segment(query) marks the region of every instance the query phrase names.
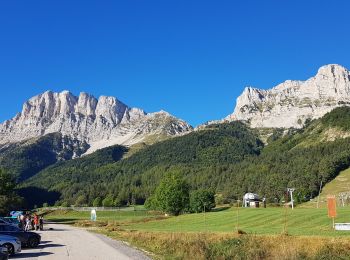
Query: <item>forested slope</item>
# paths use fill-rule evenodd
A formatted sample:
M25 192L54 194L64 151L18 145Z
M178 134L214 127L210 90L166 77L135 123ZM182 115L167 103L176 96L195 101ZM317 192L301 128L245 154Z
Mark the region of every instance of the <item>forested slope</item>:
M85 142L74 140L59 133L52 133L39 138L34 138L26 141L0 146L0 166L12 174L21 182L33 176L41 170L59 161L69 160L84 153L89 147Z
M213 125L205 129L184 136L171 139L145 148L126 159L113 163L108 163L100 167L90 166L88 162L84 167L78 165L72 168L67 162L47 168L29 180L26 186L33 186L59 192L61 196L59 201L74 205L78 199L80 204L91 204L95 197L113 196L117 204L135 203L142 203L152 192L163 175L169 172L181 172L185 177L193 190L202 187L215 189L217 193L222 193L225 200L231 200L241 198L245 192L256 192L265 197L270 201L283 200L287 186L296 188L295 196L298 201L305 201L316 195L321 181L327 182L333 179L339 172L350 166L350 140L347 126L350 125L350 108L337 108L321 119L309 122L305 128L298 130L292 129L288 131L277 130L269 139L269 144L264 147L257 135L257 131L249 129L241 122Z

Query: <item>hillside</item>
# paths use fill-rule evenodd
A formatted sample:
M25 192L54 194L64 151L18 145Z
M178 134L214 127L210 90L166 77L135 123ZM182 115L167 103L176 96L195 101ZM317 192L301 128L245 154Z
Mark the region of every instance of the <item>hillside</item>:
M90 167L73 169L69 166L73 162L65 162L50 167L44 170L23 185L32 186L62 192L62 199L70 204L74 204L76 199L80 196L84 197L84 203L90 203L97 196L104 197L110 193L121 203L134 202L142 203L149 195L155 187L163 174L169 171L176 171L185 172L194 178L190 182L193 187L204 186L210 186L214 187L221 181L218 177L211 174L214 166L218 166L217 173L224 170L224 165L233 164L258 155L262 147L260 140L248 129L242 123L236 123L213 126L203 131L194 132L184 136L170 139L147 147L117 163L108 164L98 168Z
M335 195L337 200L337 206L340 207L344 206L348 206L350 202L350 168L340 172L338 176L331 181L322 186L321 192L319 196L315 197L313 200L302 205L302 207L309 208L318 208L316 207L323 208L327 207L327 196L331 195Z
M298 202L307 201L317 195L320 182L326 183L333 179L343 170L350 166L350 139L347 134L346 127L350 113L350 108L344 107L333 110L320 119L308 122L303 129L277 130L268 138L268 145L264 147L258 136L258 131L250 129L242 123L235 122L210 126L202 130L180 137L173 138L142 149L129 157L119 162L107 164L96 168L88 166L67 171L68 162L50 167L42 171L27 182L24 186L33 186L59 192L61 196L61 201L74 205L78 197L81 204L91 204L94 198L112 195L116 204L141 203L150 195L163 175L169 172L179 172L183 174L193 190L202 187L215 189L217 193L221 193L225 201L240 199L245 192L252 191L266 197L269 202L274 202L284 200L286 187L296 187L295 197ZM341 114L343 121L337 119Z
M59 133L54 133L38 138L33 138L22 142L3 145L0 145L0 167L5 168L17 177L18 181L24 181L34 175L41 170L59 161L69 160L73 158L78 157L85 153L90 146L85 142L82 142L76 139L73 139L66 136L64 137Z
M18 193L26 199L26 204L29 208L35 205L41 205L46 202L52 204L59 200L61 195L59 190L68 189L73 193L79 192L76 185L70 185L70 183L78 184L82 181L79 177L84 177L84 173L91 171L104 165L110 164L119 161L127 153L128 149L122 146L116 145L99 150L92 154L88 155L72 160L59 162L45 169L55 173L64 172L66 179L60 179L59 174L53 174L45 176L45 182L51 185L57 185L55 190L50 189L50 190L43 186L26 186L27 181L22 182L22 186ZM89 190L99 186L92 182L99 180L93 179L89 179L90 183L89 187L83 187ZM40 182L42 177L37 178L35 175L33 178Z

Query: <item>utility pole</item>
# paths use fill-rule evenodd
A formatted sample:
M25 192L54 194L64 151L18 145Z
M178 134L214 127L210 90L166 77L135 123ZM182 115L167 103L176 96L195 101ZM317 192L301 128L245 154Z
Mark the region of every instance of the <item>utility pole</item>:
M319 208L319 203L320 195L322 187L322 179L320 185L319 194L317 200L317 208Z
M287 188L287 190L290 194L291 198L291 201L292 209L294 209L294 206L293 193L295 190L295 188Z

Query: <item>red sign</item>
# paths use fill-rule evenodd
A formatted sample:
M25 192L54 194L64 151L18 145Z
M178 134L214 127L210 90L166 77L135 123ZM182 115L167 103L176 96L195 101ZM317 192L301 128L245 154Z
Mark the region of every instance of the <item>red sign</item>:
M336 199L334 195L330 196L328 196L327 199L328 215L329 218L335 218L336 216Z

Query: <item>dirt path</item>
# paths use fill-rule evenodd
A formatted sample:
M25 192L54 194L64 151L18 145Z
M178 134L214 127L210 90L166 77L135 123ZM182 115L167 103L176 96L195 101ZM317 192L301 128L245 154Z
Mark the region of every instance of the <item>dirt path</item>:
M42 237L42 242L37 249L28 249L24 248L21 253L11 259L28 259L33 260L37 259L44 260L48 259L66 260L64 259L77 260L97 259L106 260L113 259L124 260L137 259L144 260L149 260L150 258L146 256L141 252L128 246L121 242L113 240L104 236L92 233L82 229L66 225L56 224L50 224L45 227L47 229L52 228L52 230L47 230L39 232Z

